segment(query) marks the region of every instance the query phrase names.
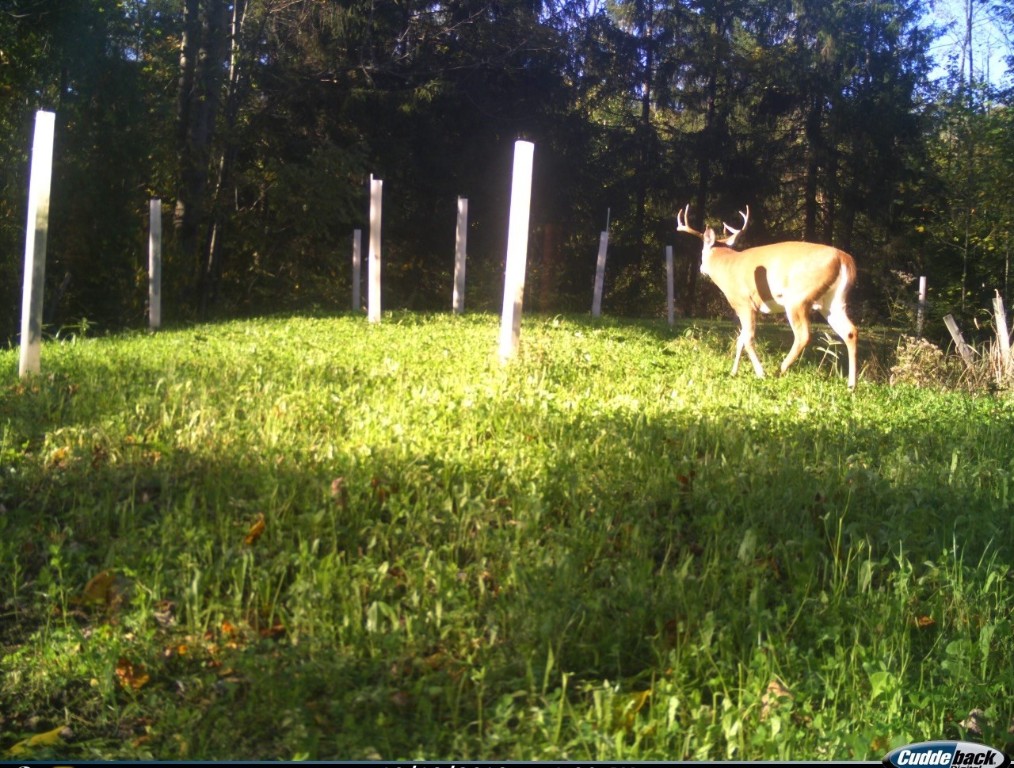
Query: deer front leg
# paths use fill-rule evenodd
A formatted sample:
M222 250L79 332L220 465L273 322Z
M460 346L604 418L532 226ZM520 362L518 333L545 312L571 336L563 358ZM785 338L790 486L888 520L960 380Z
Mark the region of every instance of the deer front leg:
M736 351L732 368L731 373L733 376L737 375L740 361L745 344L742 331L741 332L737 339Z

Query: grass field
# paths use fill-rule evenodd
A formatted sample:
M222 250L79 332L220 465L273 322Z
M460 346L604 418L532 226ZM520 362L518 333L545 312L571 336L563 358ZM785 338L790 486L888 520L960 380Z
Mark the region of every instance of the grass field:
M731 329L567 318L525 318L520 359L505 368L496 361L496 318L394 314L375 327L353 317L276 318L46 344L41 377L17 380L17 350L0 351L0 680L0 759L745 759L876 759L903 742L963 736L974 708L984 741L1004 749L1014 708L1014 521L1011 514L1014 401L1007 395L973 396L861 381L854 396L815 345L783 379L730 378ZM770 370L787 348L768 339L760 350Z

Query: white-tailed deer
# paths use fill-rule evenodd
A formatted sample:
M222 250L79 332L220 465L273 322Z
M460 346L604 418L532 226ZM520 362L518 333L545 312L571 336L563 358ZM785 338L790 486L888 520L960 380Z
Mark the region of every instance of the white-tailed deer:
M754 347L756 312L770 313L774 309L784 309L794 334L794 344L780 366L782 374L797 359L810 339L810 310L818 309L847 346L849 363L848 385L851 390L856 385L857 329L847 315L847 296L856 279L856 265L851 255L833 247L805 242L785 242L755 247L738 252L732 248L739 233L746 228L749 218L749 207L742 213L743 225L737 230L724 223L728 236L719 241L710 226L702 233L688 226L689 204L677 216L677 231L691 234L703 240L701 269L722 291L739 318L741 326L732 373L736 375L743 350L747 351L758 377L764 377L764 372Z

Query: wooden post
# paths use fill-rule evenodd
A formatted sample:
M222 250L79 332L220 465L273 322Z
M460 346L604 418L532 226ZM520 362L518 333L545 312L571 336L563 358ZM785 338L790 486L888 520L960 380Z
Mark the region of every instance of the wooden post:
M368 320L372 323L379 322L381 318L381 250L382 180L375 179L370 175L370 233L368 263Z
M31 165L28 201L22 315L20 345L19 376L23 378L29 374L39 374L41 366L41 344L43 317L43 301L51 183L53 146L55 129L55 113L39 110L36 115Z
M1010 372L1011 368L1011 353L1010 340L1003 299L997 290L993 301L994 311L1002 368L1005 374Z
M468 198L458 197L457 202L457 212L454 277L452 300L452 309L454 314L461 314L464 310L465 283L467 248Z
M670 245L665 247L666 270L667 280L667 320L670 328L674 326L674 277L673 254L673 246Z
M361 292L361 251L362 233L361 229L355 229L353 233L352 262L352 308L353 312L358 312L362 309Z
M517 141L515 145L505 274L504 295L500 335L499 354L502 362L506 362L515 356L519 348L521 317L528 243L534 144L526 141Z
M967 367L971 367L974 363L973 352L965 341L955 320L952 315L948 314L943 318L946 326L949 331L957 349Z
M150 200L149 209L149 326L150 330L159 330L161 323L161 286L162 264L162 222L161 199L155 198Z
M604 278L604 272L607 254L608 242L608 230L600 232L599 246L596 265L596 271L593 296L592 317L598 319L601 315L601 308Z
M925 276L919 277L919 287L917 311L917 337L922 337L924 327L927 293L927 280Z

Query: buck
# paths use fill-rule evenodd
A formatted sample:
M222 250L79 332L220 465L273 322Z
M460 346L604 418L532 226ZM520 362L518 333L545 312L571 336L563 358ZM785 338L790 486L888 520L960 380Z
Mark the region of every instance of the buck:
M757 311L768 313L776 309L784 309L794 335L794 342L779 369L783 374L800 355L810 339L810 310L819 310L846 345L849 363L848 386L853 390L856 384L857 330L847 315L847 297L856 279L856 265L850 255L834 247L799 241L784 242L749 248L740 252L733 250L734 242L749 222L749 207L739 213L744 220L739 230L723 223L727 237L717 240L715 230L709 227L702 233L688 226L689 204L677 216L677 230L700 238L703 243L701 273L708 276L721 290L739 318L741 329L731 374L737 374L742 352L746 349L758 377L764 377L764 372L754 346Z

